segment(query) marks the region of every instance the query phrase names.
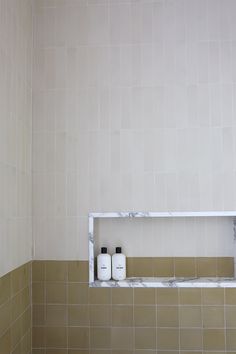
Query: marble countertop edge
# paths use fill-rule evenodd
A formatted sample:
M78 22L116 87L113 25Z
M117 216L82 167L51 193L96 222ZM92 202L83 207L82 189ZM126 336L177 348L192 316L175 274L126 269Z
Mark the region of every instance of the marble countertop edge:
M152 278L146 278L128 278L122 281L108 280L110 281L102 281L96 280L88 285L91 287L108 287L115 288L113 287L124 288L220 288L236 288L236 278L221 277L217 278L210 277L204 278L166 278L162 277Z

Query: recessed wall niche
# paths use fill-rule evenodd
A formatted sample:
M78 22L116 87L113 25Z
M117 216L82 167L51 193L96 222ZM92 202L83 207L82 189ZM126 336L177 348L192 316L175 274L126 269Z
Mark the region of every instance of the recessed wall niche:
M186 278L219 277L234 277L234 258L235 212L171 212L167 213L155 212L117 212L113 213L89 213L90 285L93 285L94 275L96 281L96 257L103 246L107 247L110 254L114 253L115 247L121 246L127 257L127 270L128 284L134 278L141 277L140 286L154 286L151 279L152 285L145 278L169 277L173 278L182 277ZM98 281L94 286L100 286ZM115 282L112 286L118 286ZM220 285L215 282L215 286Z

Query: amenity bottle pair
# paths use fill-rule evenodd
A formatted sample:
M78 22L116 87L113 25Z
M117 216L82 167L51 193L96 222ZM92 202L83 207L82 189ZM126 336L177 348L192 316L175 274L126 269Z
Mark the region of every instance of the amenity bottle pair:
M116 252L112 257L108 254L107 253L107 248L102 246L101 250L101 254L98 255L97 260L97 271L98 279L102 281L107 281L111 279L111 275L114 280L124 280L126 277L126 258L124 254L122 254L122 252L121 247L116 247Z

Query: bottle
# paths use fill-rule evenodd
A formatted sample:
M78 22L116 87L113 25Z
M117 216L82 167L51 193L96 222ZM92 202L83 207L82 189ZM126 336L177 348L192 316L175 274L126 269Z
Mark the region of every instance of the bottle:
M106 247L102 247L101 250L101 254L98 255L97 260L97 271L98 279L102 281L107 281L111 279L111 257L108 253L107 255L107 249Z
M112 278L115 280L124 280L126 277L126 258L124 254L122 254L122 250L121 247L116 247L116 252L112 257Z

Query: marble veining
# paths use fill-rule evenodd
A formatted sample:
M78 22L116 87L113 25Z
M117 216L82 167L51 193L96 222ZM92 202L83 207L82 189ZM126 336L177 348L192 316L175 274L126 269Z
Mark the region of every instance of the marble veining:
M203 278L169 278L160 277L156 278L128 278L122 281L116 281L112 280L108 281L103 281L95 280L94 282L90 283L90 287L112 287L135 288L220 288L218 287L227 288L236 288L236 278L209 278L211 277Z
M154 212L148 211L144 212L140 211L123 211L119 212L93 212L89 213L88 239L89 245L89 282L91 287L236 287L236 279L232 278L179 278L130 278L121 282L112 281L106 282L94 281L94 262L95 258L94 253L94 245L95 241L94 234L94 219L99 218L135 218L182 217L233 217L233 232L235 242L236 240L236 211L210 211L188 212L174 212L170 211L164 212Z

